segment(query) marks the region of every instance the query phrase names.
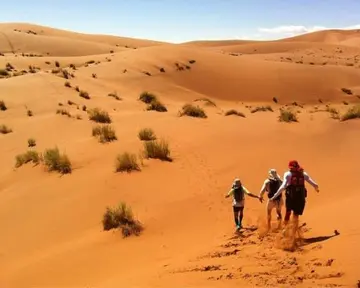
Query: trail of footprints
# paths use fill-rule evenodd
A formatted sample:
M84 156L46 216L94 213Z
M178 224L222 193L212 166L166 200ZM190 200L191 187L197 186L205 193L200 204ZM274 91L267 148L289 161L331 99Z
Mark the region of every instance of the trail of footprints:
M206 279L210 281L229 280L233 280L240 279L245 280L251 285L255 287L288 287L296 285L308 283L309 287L346 287L343 285L339 284L339 278L343 277L343 272L337 270L333 266L335 259L320 259L316 258L309 260L303 260L302 256L310 250L321 249L322 245L314 245L306 250L300 246L293 252L279 251L275 246L277 234L271 233L259 238L256 227L252 227L230 238L227 242L220 246L223 249L198 257L196 261L203 261L208 259L212 264L179 270L173 273L195 273L197 272L206 273ZM233 261L230 266L224 265L216 263L216 260L224 257L246 258L247 263L247 267L242 267L240 263L234 265ZM327 278L326 285L320 282ZM246 253L250 248L254 248L250 252ZM279 256L279 252L284 254ZM252 268L248 269L249 265Z

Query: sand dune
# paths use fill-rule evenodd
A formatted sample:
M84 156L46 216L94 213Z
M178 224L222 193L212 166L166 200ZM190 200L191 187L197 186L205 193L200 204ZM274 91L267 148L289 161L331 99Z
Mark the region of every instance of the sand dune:
M115 287L121 285L133 287L321 287L354 287L360 278L356 264L360 258L356 245L359 241L360 225L353 219L358 204L357 164L360 160L358 145L359 119L339 121L338 117L360 102L359 69L356 54L357 48L341 46L342 52L334 52L334 40L304 35L301 41L231 43L178 45L117 37L96 35L81 35L46 27L21 24L1 24L0 30L7 33L17 53L9 54L4 42L0 42L0 70L0 97L7 109L0 110L0 125L6 125L12 132L0 135L0 287ZM235 177L240 177L247 188L257 195L269 168L277 168L280 175L285 172L287 161L296 158L320 185L320 194L309 188L306 211L302 218L302 240L293 252L284 251L284 240L276 230L264 235L265 204L251 198L246 199L243 234L234 235L231 200L223 198ZM159 139L168 140L173 162L144 158L140 170L129 173L115 173L115 161L118 153L129 152L139 156L144 144L138 137L139 129L151 127ZM138 236L123 238L119 230L103 231L102 220L107 206L116 205L125 200L146 229ZM43 163L36 165L29 163L15 169L16 156L29 150L41 152L56 146L70 158L73 169L70 174L49 173ZM98 107L108 112L117 137L116 141L101 143L91 134L96 122L89 120L88 110ZM154 93L167 108L167 112L147 111L146 104L137 99L144 90ZM178 113L186 102L203 107L208 118L179 117ZM298 123L279 122L280 110L287 106L298 116ZM336 31L336 41L351 42L353 35L347 31ZM45 53L42 57L21 56L21 53ZM245 116L224 115L233 108ZM271 110L253 112L259 106L271 106ZM36 146L28 148L28 138L36 139ZM37 35L18 32L11 29L36 31ZM80 91L88 92L89 99L80 96ZM131 43L142 49L124 48ZM327 64L321 64L325 57L332 57ZM56 113L60 109L68 111L69 115ZM41 45L32 37L42 37ZM238 57L228 53L245 53Z

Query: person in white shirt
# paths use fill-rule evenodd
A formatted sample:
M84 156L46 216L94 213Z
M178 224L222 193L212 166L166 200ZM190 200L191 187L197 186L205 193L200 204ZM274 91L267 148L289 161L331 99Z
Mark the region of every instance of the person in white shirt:
M289 171L284 173L283 182L279 189L270 200L273 201L286 189L286 193L285 194L286 198L285 202L286 208L286 214L284 220L284 224L287 225L290 219L291 214L293 211L293 214L296 230L298 226L299 216L302 215L305 207L306 199L307 195L307 191L305 187L305 181L312 185L317 192L319 192L319 187L317 183L309 176L299 164L296 160L289 161Z
M282 192L272 201L269 200L275 195L282 183L282 181L276 170L277 169L270 169L268 174L268 178L266 179L265 180L263 184L259 194L259 198L262 203L263 199L263 195L267 192L268 193L267 210L267 216L268 230L272 229L271 228L271 214L273 209L276 208L277 216L278 214L277 219L279 222L279 226L281 225L282 215L281 210L284 203L282 196Z

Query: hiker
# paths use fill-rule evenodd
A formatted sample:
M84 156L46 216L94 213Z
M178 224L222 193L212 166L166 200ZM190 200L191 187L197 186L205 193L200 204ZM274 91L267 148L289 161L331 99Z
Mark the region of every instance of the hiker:
M279 222L279 227L281 224L282 216L281 209L284 203L282 197L282 193L280 193L276 198L275 197L273 202L269 200L273 197L280 187L282 183L282 181L276 170L277 169L270 169L268 173L268 177L264 182L259 194L259 199L263 201L263 196L266 191L268 193L267 210L267 214L268 230L272 229L271 228L271 214L273 209L276 208L277 215L277 219Z
M235 223L237 230L241 229L242 227L243 212L245 203L245 193L249 196L254 198L258 198L259 200L259 197L251 193L244 187L239 179L235 179L233 183L232 188L227 194L224 198L227 198L231 196L233 197L233 207L234 217Z
M283 182L279 189L271 199L269 200L274 201L281 194L284 189L286 189L285 195L286 197L285 203L286 207L286 214L284 220L285 227L288 224L292 211L295 225L296 232L298 226L299 218L303 213L305 207L307 192L305 185L305 181L312 185L317 192L319 192L319 187L317 183L309 176L299 164L296 160L291 160L288 165L289 171L284 173Z

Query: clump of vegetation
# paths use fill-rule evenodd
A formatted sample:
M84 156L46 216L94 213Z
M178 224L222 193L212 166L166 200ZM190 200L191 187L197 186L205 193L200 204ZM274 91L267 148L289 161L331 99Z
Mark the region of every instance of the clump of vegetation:
M360 105L358 104L356 105L351 107L340 117L341 121L344 121L354 119L359 119L360 117Z
M212 106L216 107L217 106L216 103L211 100L212 99L206 98L198 98L200 99L195 99L194 102L202 101L206 103L204 104L208 106Z
M288 122L286 123L293 122L298 122L297 116L294 112L290 110L280 109L279 121L282 122Z
M164 140L159 140L161 141L155 140L151 140L153 141L145 141L144 144L144 150L145 158L159 159L159 160L172 162L172 159L170 156L170 151L168 143Z
M165 73L165 69L162 67L158 70L160 70L160 72Z
M76 85L75 90L78 92L80 92L80 88L77 86Z
M11 63L7 63L6 65L6 69L7 71L11 71L15 68L14 67Z
M137 220L135 219L131 208L125 203L121 202L118 206L113 208L109 207L106 208L106 212L104 213L102 222L104 231L108 231L112 229L121 229L123 237L128 237L132 235L139 236L144 229L142 224Z
M201 118L207 118L207 116L205 112L201 107L192 105L193 104L186 104L182 107L182 112L181 110L179 114L181 116L179 117L186 116Z
M147 104L149 104L153 101L158 99L157 98L154 94L144 91L146 92L141 93L140 98L139 96L139 100Z
M343 90L341 91L349 95L352 95L353 93L350 89L346 88L342 88L341 90Z
M71 114L65 109L57 109L56 114L67 115L69 117L71 117Z
M133 171L140 171L140 167L137 160L137 156L135 154L127 153L129 152L125 152L123 153L118 155L116 159L116 172L127 172L129 173Z
M7 109L7 107L4 101L1 100L0 103L0 110L2 111L6 111Z
M74 105L75 103L73 101L69 100L67 101L68 105Z
M274 103L278 103L278 99L275 97L273 97L273 101Z
M87 111L87 109L86 105L83 105L82 108L83 111Z
M273 110L271 106L269 105L265 106L259 106L252 109L251 112L252 113L260 112L260 111L262 112L269 111L273 112Z
M196 63L196 60L189 60L189 63L192 64Z
M96 62L94 60L90 60L85 63L87 64L94 64Z
M90 98L89 93L85 91L81 90L79 92L79 96L85 99L89 100Z
M108 112L105 111L98 108L94 108L88 111L90 121L91 120L100 123L111 123L112 121L108 113Z
M7 134L13 132L11 128L10 128L5 125L0 125L0 133L3 134Z
M145 129L141 129L138 134L139 139L143 141L149 141L156 140L156 136L154 132L151 128L143 128Z
M15 166L17 168L21 167L21 166L30 162L32 162L35 164L39 164L41 160L39 153L36 151L30 150L25 153L17 155L15 158L16 161Z
M0 76L6 77L10 76L10 73L5 69L0 69Z
M31 116L32 118L33 114L32 110L27 110L27 114L30 118Z
M57 61L55 61L55 65L56 67L60 67L60 63Z
M29 138L28 141L28 147L32 147L36 146L36 140L33 138Z
M95 78L97 78L97 74L96 73L92 73L92 77Z
M121 99L117 94L117 92L112 92L114 93L109 93L108 96L111 97L115 98L117 100L121 100Z
M65 154L60 154L59 150L56 146L55 148L45 150L43 157L45 166L47 166L49 171L56 171L62 174L68 174L72 172L72 165L67 155Z
M236 116L245 117L245 115L241 112L238 111L234 109L230 109L232 110L228 110L225 114L225 116L236 115Z
M153 110L153 111L162 112L167 112L167 109L164 104L162 104L159 100L155 99L156 100L151 101L147 108L148 111Z
M334 108L330 107L327 107L327 112L329 112L331 116L331 118L335 119L339 119L340 118L339 113L339 111Z
M65 87L71 88L71 83L68 81L67 80L64 84Z
M117 140L117 137L115 131L111 126L106 124L107 125L97 125L92 128L92 136L97 137L100 143L104 143L113 141Z

